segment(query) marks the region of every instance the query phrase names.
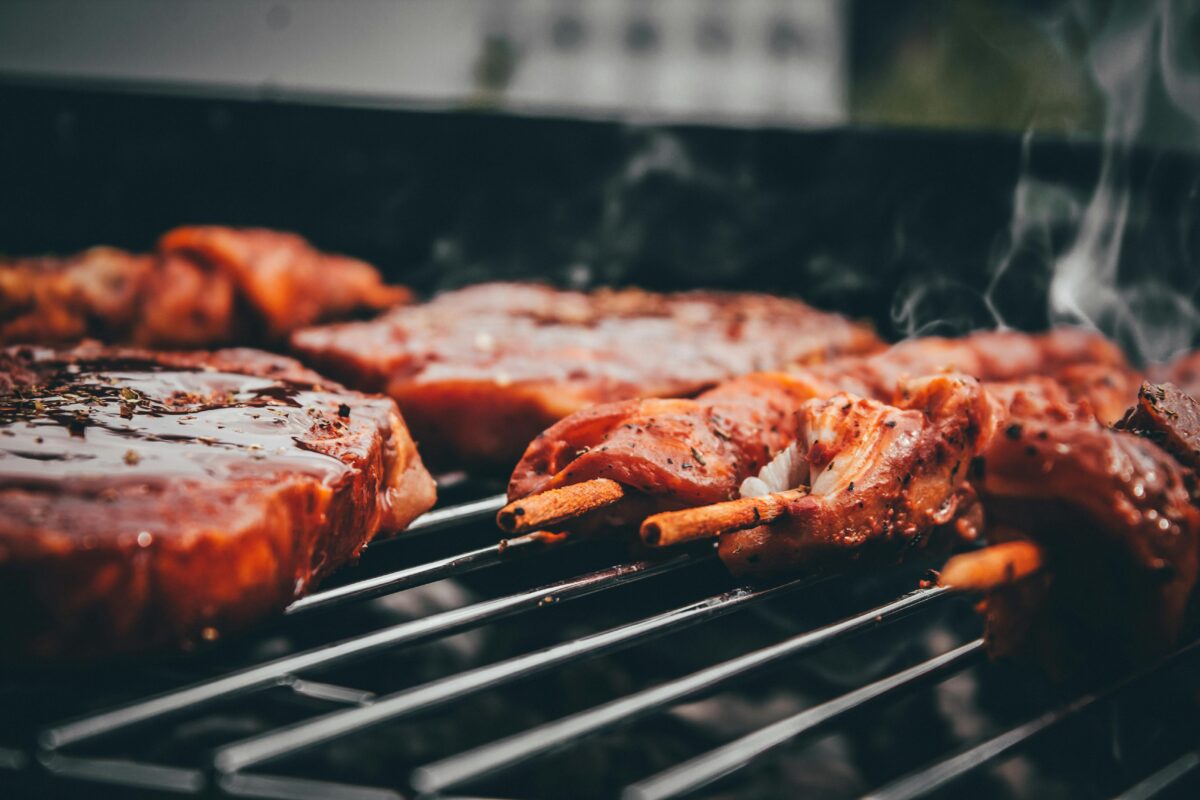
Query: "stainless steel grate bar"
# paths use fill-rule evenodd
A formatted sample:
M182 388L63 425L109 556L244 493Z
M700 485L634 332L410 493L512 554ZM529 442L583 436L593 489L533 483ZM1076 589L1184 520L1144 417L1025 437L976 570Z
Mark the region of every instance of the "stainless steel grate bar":
M142 701L51 727L43 731L39 741L44 748L53 749L67 746L140 723L268 686L276 685L299 672L346 661L388 648L446 635L517 613L537 609L549 595L560 601L578 598L594 592L616 587L701 560L686 554L661 561L645 561L615 566L571 579L429 616L252 667Z
M284 612L289 616L338 606L344 603L369 599L495 565L514 557L541 550L545 545L543 539L534 533L502 541L496 544L426 563L311 594L292 603ZM570 545L568 540L559 546Z
M494 517L497 512L507 503L507 495L499 494L478 500L433 510L419 516L405 529L401 535L409 536L427 533Z
M659 800L691 792L747 765L759 756L843 715L897 691L908 689L962 670L976 663L983 656L984 644L981 638L939 656L787 718L630 786L622 793L623 800Z
M335 712L223 747L216 752L214 763L219 772L233 772L309 748L338 737L346 735L489 688L557 666L619 649L725 614L750 604L816 583L809 579L800 579L763 589L743 588L724 593L650 617L524 655L457 674L382 698L367 706Z
M422 793L435 793L468 783L569 746L580 739L608 728L627 723L781 660L799 655L901 617L947 595L945 587L932 587L912 592L879 607L659 685L453 756L417 769L410 780L411 785Z
M141 763L124 759L77 757L54 753L45 755L41 760L42 764L49 773L62 777L151 790L193 794L200 792L206 781L201 769Z
M945 786L978 768L988 764L1061 722L1111 697L1199 650L1200 642L1196 642L1182 649L1153 667L1114 683L1099 691L1084 695L1071 702L1046 712L993 738L976 745L931 766L910 774L866 796L865 800L908 800L926 795Z
M294 694L302 697L334 703L350 705L365 705L374 701L376 695L372 692L332 684L295 678L285 682Z
M1196 770L1200 765L1200 750L1194 750L1181 756L1155 772L1116 797L1114 800L1149 800L1164 791Z
M403 795L395 791L383 788L338 783L274 775L237 775L224 776L220 783L221 790L226 794L237 797L273 800L403 800Z

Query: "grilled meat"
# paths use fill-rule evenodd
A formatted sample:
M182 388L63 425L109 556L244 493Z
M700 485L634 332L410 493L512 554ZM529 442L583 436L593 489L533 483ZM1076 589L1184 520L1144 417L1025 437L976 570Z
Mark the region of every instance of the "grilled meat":
M1115 427L1133 432L1150 439L1173 455L1180 463L1194 471L1200 468L1200 404L1191 396L1172 384L1143 384L1139 391L1137 404L1129 410Z
M1001 409L975 379L955 374L944 374L902 382L895 405L845 394L806 402L799 413L799 431L795 442L778 457L790 467L779 471L776 486L769 483L771 469L743 484L743 494L777 492L806 485L809 491L789 502L783 515L770 524L721 536L719 556L736 575L754 575L845 566L852 562L895 558L923 541L935 527L949 523L960 513L959 502L972 497L964 482L972 459L989 446L1001 417Z
M1188 494L1192 476L1166 450L1142 435L1103 427L1088 411L1053 399L1015 392L1009 399L1009 418L1003 433L986 453L981 477L974 482L987 512L990 541L1029 537L1045 550L1048 570L1032 579L990 593L983 602L989 645L994 654L1034 660L1059 677L1075 673L1088 661L1116 670L1164 655L1179 639L1200 569L1200 515ZM1191 408L1183 413L1194 414L1194 402L1184 404L1177 393L1146 386L1140 406L1126 418L1134 429L1164 432L1161 441L1171 449L1190 448L1187 435L1163 428L1177 402Z
M516 499L563 485L603 476L627 484L649 498L627 498L604 513L605 522L629 522L656 511L713 503L737 497L743 481L759 471L797 437L797 413L805 401L842 391L890 403L900 381L965 365L981 380L1004 381L1031 375L1053 375L1088 364L1115 372L1129 370L1119 353L1101 338L1072 328L1034 336L1009 332L976 334L956 340L930 338L901 343L884 352L864 357L849 357L781 373L754 374L738 378L707 391L694 400L636 401L598 406L560 421L534 440L511 476L509 498Z
M871 351L881 345L867 327L813 309L800 302L753 294L688 293L663 295L637 291L567 292L541 286L495 283L444 294L424 305L397 309L376 320L302 330L292 337L293 350L306 362L358 389L385 392L398 401L428 459L445 464L510 468L533 437L560 418L595 404L636 398L691 396L730 377L759 370L775 370L833 355Z
M60 258L48 257L0 260L0 343L25 342L46 343L76 341L90 335L105 339L128 338L136 324L151 275L156 267L155 258L106 247L96 247L72 256Z
M15 662L81 660L167 646L185 646L235 630L281 608L353 556L380 530L397 531L434 503L434 489L393 402L347 391L287 359L249 350L173 354L85 345L64 351L18 347L0 351L0 602L9 611L0 632L0 661Z
M294 329L321 321L347 318L359 312L379 310L412 298L407 289L385 286L373 266L351 258L320 253L299 236L266 230L211 227L184 227L166 233L154 254L137 255L111 248L96 248L65 258L42 257L0 261L0 344L24 342L43 344L71 342L86 337L151 347L210 347L236 343L277 343Z

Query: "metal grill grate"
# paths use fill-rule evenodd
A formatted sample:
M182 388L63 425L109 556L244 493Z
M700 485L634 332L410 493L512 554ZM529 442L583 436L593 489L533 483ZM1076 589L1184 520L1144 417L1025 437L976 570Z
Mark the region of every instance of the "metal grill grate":
M925 588L777 642L417 767L404 787L394 789L260 772L262 766L385 723L459 702L472 695L520 679L634 645L814 586L818 581L803 578L766 586L738 587L589 634L464 670L387 695L314 679L314 673L371 655L437 640L587 596L653 580L715 561L711 549L704 548L657 558L627 562L437 612L220 674L167 692L42 727L28 750L0 747L0 776L41 771L39 776L171 793L284 798L394 798L409 795L443 795L581 743L585 738L630 723L721 688L752 673L944 604L954 593L939 587ZM978 665L984 646L978 638L794 713L627 786L623 798L667 798L691 793L750 764L799 737L831 726L876 702L904 695ZM334 706L328 713L309 716L212 748L203 766L156 763L121 752L120 739L132 730L153 731L176 718L273 689ZM1180 664L1200 649L1195 643L1150 670L1080 697L885 785L869 796L891 800L923 796L999 760L1060 723L1106 704ZM286 610L290 619L328 611L488 567L524 561L536 555L553 560L585 543L545 545L535 537L524 537L375 575L308 596ZM417 521L405 537L436 531L454 541L462 528L491 517L504 501L500 496L434 510ZM1195 750L1164 762L1122 796L1142 798L1158 795L1195 774L1200 758Z

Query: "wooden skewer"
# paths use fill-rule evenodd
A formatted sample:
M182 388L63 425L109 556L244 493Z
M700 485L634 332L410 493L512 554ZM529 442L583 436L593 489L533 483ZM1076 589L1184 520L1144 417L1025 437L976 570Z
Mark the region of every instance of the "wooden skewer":
M955 556L949 559L939 577L939 584L959 590L974 591L986 591L1015 582L1040 570L1045 562L1044 552L1040 546L1027 540L1017 540L989 546L980 550Z
M610 479L598 478L542 492L510 503L497 513L497 525L508 533L518 534L553 525L580 516L585 513L614 504L625 496L626 489L623 485Z
M802 497L809 493L807 488L781 491L758 497L743 498L701 507L656 514L646 519L640 527L641 539L649 546L666 547L700 539L716 537L723 533L750 528L774 521L784 514L789 502Z

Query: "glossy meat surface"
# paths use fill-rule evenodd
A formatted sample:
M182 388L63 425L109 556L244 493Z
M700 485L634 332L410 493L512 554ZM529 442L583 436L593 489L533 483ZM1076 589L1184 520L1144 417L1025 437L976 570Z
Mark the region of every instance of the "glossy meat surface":
M1056 675L1073 674L1090 659L1106 670L1144 663L1168 652L1178 640L1200 568L1200 515L1188 496L1189 473L1177 460L1148 438L1103 426L1087 412L1043 398L1013 395L1006 427L986 454L976 487L987 512L990 540L1020 537L1033 539L1047 551L1048 567L1044 575L989 595L983 605L987 617L989 645L994 653L1035 660Z
M94 248L73 256L0 260L0 343L62 344L86 337L150 347L212 347L235 343L277 343L298 327L382 309L412 299L408 290L384 285L376 269L363 262L343 256L321 253L297 235L266 230L213 227L186 227L168 231L153 254L141 255L110 248Z
M1181 463L1194 471L1200 468L1200 403L1193 397L1172 384L1145 384L1139 389L1137 405L1131 407L1118 424L1118 428L1136 433L1153 441L1167 451Z
M719 556L736 575L754 575L844 567L853 562L896 559L925 540L935 527L951 522L958 515L960 501L971 497L963 487L972 459L989 446L1001 418L999 406L975 379L950 373L902 382L894 405L846 394L806 402L800 410L794 457L799 469L792 486L765 486L772 491L808 486L808 493L790 502L783 516L767 525L721 536Z
M248 350L171 354L85 345L65 352L23 346L0 351L0 596L9 612L0 633L0 651L8 662L83 660L161 647L188 646L245 626L281 608L353 556L380 530L397 531L432 505L435 491L393 402L344 390L288 359Z
M797 414L804 402L842 391L890 403L899 384L906 379L941 372L958 364L969 363L980 380L1002 381L1027 375L1045 375L1089 364L1089 359L1120 360L1113 368L1126 368L1120 356L1100 337L1064 328L1041 335L1006 333L979 333L960 340L924 339L902 343L875 355L842 358L781 373L752 374L726 382L692 400L628 402L598 406L560 421L533 440L511 477L509 495L512 499L595 477L611 477L655 498L650 511L714 503L736 497L743 481L754 475L797 437ZM644 511L645 503L629 506L629 517ZM1010 361L1000 355L1009 350L1015 351Z
M427 304L397 309L373 321L328 326L300 331L292 337L293 350L308 364L356 388L385 392L398 401L427 457L443 464L512 466L533 437L560 418L593 405L636 398L689 396L737 375L762 370L777 370L835 355L873 350L881 345L869 328L795 301L754 294L691 293L657 294L633 290L586 293L554 290L540 285L484 284L441 295Z

